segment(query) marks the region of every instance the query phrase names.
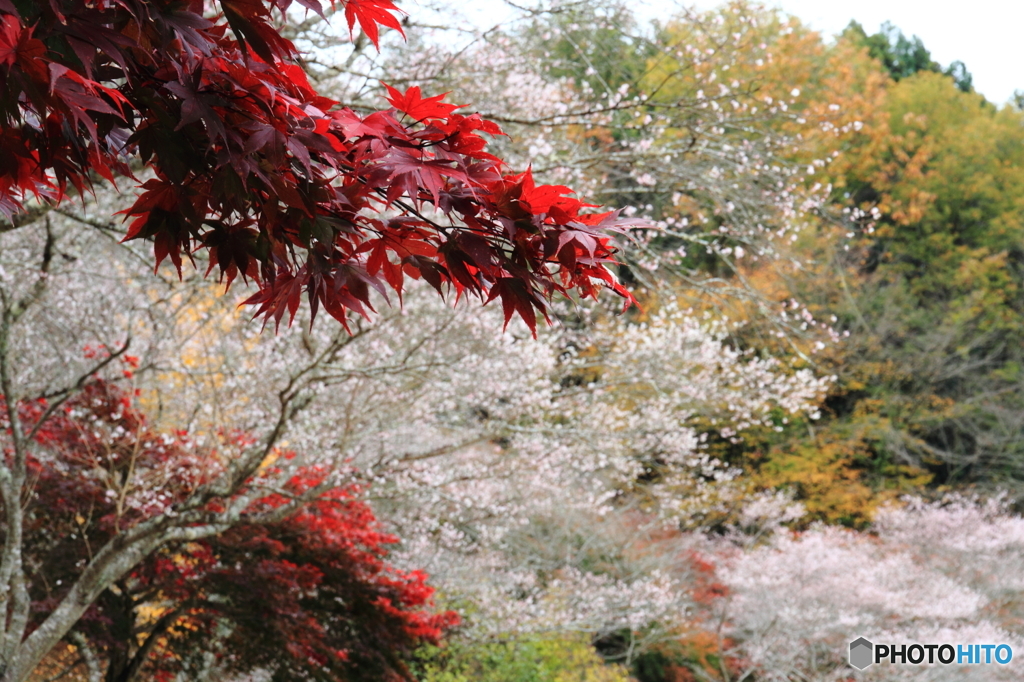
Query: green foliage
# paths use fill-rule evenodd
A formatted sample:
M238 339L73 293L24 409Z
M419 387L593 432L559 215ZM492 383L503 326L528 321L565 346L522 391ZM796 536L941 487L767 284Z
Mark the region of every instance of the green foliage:
M861 239L856 283L859 291L847 315L857 322L849 356L862 370L863 397L847 408L851 417L864 409L867 400L878 402L873 412L895 431L887 440L892 461L914 462L931 469L940 481L1024 479L1024 448L1016 415L1024 404L1024 385L1015 369L1024 359L1019 342L1024 329L1024 298L1022 294L1024 226L1024 121L1018 111L979 106L981 97L956 90L946 77L926 72L905 79L892 88L887 99L892 155L877 161L883 168L853 181L862 196L876 196L883 215L874 234Z
M726 681L736 679L740 676L739 661L727 652L736 644L731 640L706 629L695 629L676 638L662 641L632 654L630 668L636 682L696 682L700 680L716 681L721 680ZM603 643L621 651L622 642L607 641Z
M531 26L523 37L527 39L544 66L553 77L571 79L583 95L596 95L600 99L626 85L633 86L642 78L646 70L646 62L653 54L653 46L639 36L635 19L627 5L614 1L603 3L568 4Z
M818 373L838 375L818 422L787 423L780 433L746 433L741 443L709 440L716 457L745 467L753 486L790 489L807 508L811 519L864 528L878 504L914 489L957 485L1024 484L1024 351L1019 342L1024 332L1024 121L1020 107L998 110L970 89L970 76L961 63L942 69L918 38L908 38L890 24L871 37L854 22L832 47L795 25L785 32L769 21L758 22L772 58L758 74L762 94L800 90L801 128L785 128L803 139L800 149L780 154L780 161L832 159L812 181L832 184L831 208L793 245L795 256L810 267L781 279L760 267L743 274L767 297L805 301L819 318L837 316L836 328L850 337L813 358ZM732 316L749 321L744 342L760 348L754 312ZM876 212L877 218L850 220L852 209ZM731 75L742 71L743 56L731 58ZM821 132L823 119L846 132ZM771 350L793 358L793 351L779 345ZM753 49L739 41L738 52Z
M931 58L930 51L926 49L921 39L917 36L908 39L897 27L888 22L882 25L879 32L869 36L861 24L852 20L843 33L843 37L867 48L871 57L878 59L893 78L897 81L922 71L930 71L951 76L959 89L964 92L971 92L973 79L963 62L955 61L945 69Z
M839 376L824 405L824 420L808 429L790 428L787 439L764 448L754 470L761 484L795 490L814 518L856 526L867 524L875 504L920 486L994 485L1019 487L1024 480L1024 383L1020 371L1024 358L1020 342L1024 325L1024 115L1010 106L999 111L932 68L923 68L888 84L876 112L866 117L863 132L838 144L839 158L830 170L836 209L875 209L879 218L853 226L853 240L823 224L816 238L800 243L805 257L821 266L798 283L796 297L836 316L851 336L817 361L821 369Z
M416 672L420 682L627 682L631 680L624 666L605 663L583 635L564 634L545 637L521 637L483 643L452 641L444 648L426 647L421 650Z

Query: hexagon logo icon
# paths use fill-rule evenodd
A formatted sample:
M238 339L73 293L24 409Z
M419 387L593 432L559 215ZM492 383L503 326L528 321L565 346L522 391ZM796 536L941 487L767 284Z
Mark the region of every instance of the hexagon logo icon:
M862 636L849 644L849 659L850 665L859 670L863 670L873 663L873 643Z

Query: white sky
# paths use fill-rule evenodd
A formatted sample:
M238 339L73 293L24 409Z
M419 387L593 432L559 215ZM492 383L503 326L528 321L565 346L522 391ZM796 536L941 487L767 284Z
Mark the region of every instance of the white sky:
M1009 100L1015 89L1024 89L1024 0L902 0L763 0L769 5L774 5L795 16L828 38L842 31L852 18L861 23L869 34L877 31L883 22L890 21L908 36L918 35L934 59L944 66L955 60L963 61L974 78L974 87L991 101L1001 104ZM509 8L500 0L456 0L451 4L463 7L467 18L480 26L490 27L509 16ZM673 0L634 0L640 16L653 18L670 15L679 4ZM690 0L700 9L710 9L720 4L713 0ZM524 0L523 5L534 4Z
M883 22L890 21L908 36L919 36L936 61L945 66L956 60L963 61L973 76L975 88L991 101L1000 104L1008 101L1015 89L1024 89L1024 3L1019 0L973 0L969 2L946 0L855 0L851 2L840 2L816 0L779 0L776 5L827 36L838 33L853 19L861 23L869 34L876 32Z

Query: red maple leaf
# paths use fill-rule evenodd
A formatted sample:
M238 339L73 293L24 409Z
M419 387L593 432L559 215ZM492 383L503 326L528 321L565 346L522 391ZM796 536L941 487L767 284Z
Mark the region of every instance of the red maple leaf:
M404 32L400 22L393 13L401 11L389 0L347 0L345 7L345 16L351 33L357 20L361 28L374 45L379 49L379 24L395 29L404 36Z
M371 292L390 288L401 294L404 277L424 278L441 293L470 291L484 299L501 297L506 313L517 313L533 328L548 299L571 290L593 297L603 285L632 300L606 269L615 251L609 236L601 232L618 221L580 214L587 206L565 186L536 186L531 174L507 175L502 161L487 151L488 136L503 134L498 126L476 115L463 116L443 95L425 97L419 87L386 88L391 109L361 116L316 93L292 58L296 50L271 21L271 9L286 10L293 0L223 0L220 22L202 16L203 2L146 3L148 20L140 22L126 1L53 0L47 3L24 3L24 17L0 0L0 82L6 83L9 115L0 132L0 211L9 217L23 209L27 194L59 202L69 184L83 193L97 177L113 183L116 173L132 177L126 160L134 155L150 166L154 177L125 215L130 224L127 238L153 239L155 260L169 259L177 266L205 248L220 277L229 282L241 274L260 288L248 301L266 319L292 318L303 298L345 323L347 314L372 310ZM351 28L357 22L375 43L381 26L401 29L392 0L346 0L344 7ZM317 13L321 0L300 3ZM67 35L70 50L54 49ZM398 212L394 219L381 219L384 210ZM442 223L424 216L443 214Z
M423 98L419 86L412 86L406 92L402 93L386 83L382 83L388 92L387 100L398 110L408 115L416 121L423 121L429 119L445 119L461 106L443 101L446 94Z

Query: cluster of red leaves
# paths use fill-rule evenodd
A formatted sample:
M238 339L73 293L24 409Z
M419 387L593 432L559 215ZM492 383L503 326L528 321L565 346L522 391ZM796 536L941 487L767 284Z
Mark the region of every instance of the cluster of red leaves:
M232 628L219 655L223 668L241 673L260 668L274 670L284 679L387 679L389 674L405 672L402 658L422 642L437 642L445 629L459 623L454 612L435 613L428 610L434 592L421 571L401 572L386 564L386 547L397 539L380 531L370 509L343 490L338 490L280 523L261 526L238 526L209 540L167 549L133 575L141 589L155 590L178 605L181 614L169 630L170 644L156 668L174 671L183 653L198 647L215 634L218 624L230 623Z
M348 310L366 315L373 290L402 292L404 277L423 278L441 292L448 288L502 301L507 320L518 313L532 329L550 297L573 290L594 297L603 285L632 300L608 269L614 253L606 229L618 227L617 213L585 214L587 207L564 186L536 186L530 174L509 175L500 160L485 151L486 135L502 134L497 125L412 87L404 93L388 87L391 109L362 116L316 93L295 61L295 47L270 24L271 9L286 10L293 0L220 0L216 19L203 18L203 0L0 0L0 210L10 215L21 209L28 193L59 202L70 184L83 191L94 173L113 183L115 172L130 176L126 160L137 155L156 172L130 210L128 239L152 238L157 262L169 257L180 271L183 259L203 248L228 284L239 275L257 282L260 291L248 300L266 320L293 316L305 294L315 315L320 306L345 325ZM375 43L379 25L400 28L390 0L331 0L343 4L350 29L357 22ZM298 0L305 7L320 14L321 0Z
M690 593L693 601L702 606L710 606L716 601L728 596L728 587L717 579L717 568L713 562L706 557L696 552L687 552L684 559L693 572L690 584Z
M399 571L387 563L387 548L397 539L381 531L371 509L354 497L355 490L341 487L328 491L284 519L266 524L244 523L201 541L162 548L147 558L113 589L105 591L77 626L116 669L126 668L135 654L139 630L146 625L145 605L158 605L168 614L158 646L144 653L149 676L175 675L190 655L206 650L217 633L230 630L217 649L223 667L241 672L262 668L276 670L289 679L382 679L404 672L403 657L422 642L436 642L444 630L459 622L454 612L434 613L430 608L433 592L421 571ZM163 434L151 428L126 392L98 378L86 385L82 393L51 414L37 431L35 452L27 462L29 479L36 481L26 510L25 549L36 623L51 612L83 570L90 556L120 530L165 511L186 498L209 474L209 467L185 434ZM325 473L308 469L288 482L291 493L301 493L323 482ZM22 423L35 424L46 411L45 402L20 405ZM110 489L131 480L152 482L154 489L115 494ZM279 507L286 498L272 494L254 502L251 513Z
M723 638L718 630L721 625L718 614L721 601L730 597L728 587L718 580L717 572L718 568L711 558L696 551L686 551L679 557L680 562L690 568L689 591L696 606L691 630L682 635L679 641L683 655L681 659L666 667L666 678L687 682L698 679L691 669L703 669L702 678L717 678L726 670L729 678L733 676L739 677L744 669L744 660L737 656L734 641L729 638Z

